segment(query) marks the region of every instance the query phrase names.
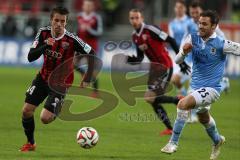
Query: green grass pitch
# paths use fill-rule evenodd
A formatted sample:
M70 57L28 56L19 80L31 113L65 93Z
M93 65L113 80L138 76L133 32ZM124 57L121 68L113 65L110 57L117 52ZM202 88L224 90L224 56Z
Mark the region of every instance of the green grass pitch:
M0 67L0 93L1 97L0 106L0 160L37 160L41 159L48 160L113 160L198 160L209 159L211 148L211 142L204 129L200 124L190 124L185 127L178 150L175 154L167 155L160 152L160 149L168 142L169 136L161 137L158 135L164 128L163 124L153 117L144 121L137 119L135 115L153 115L152 108L142 99L137 100L136 106L132 107L128 106L123 100L119 99L118 107L111 112L98 118L87 121L76 121L70 122L57 119L55 122L45 125L41 123L39 117L42 105L37 109L35 116L36 127L35 136L37 147L36 152L26 153L21 153L17 150L26 141L21 124L21 110L24 102L25 92L37 72L38 69ZM227 143L223 146L219 160L235 160L240 158L240 92L240 79L231 80L231 88L230 93L226 95L223 93L219 101L212 105L211 112L217 123L218 128L222 134L226 137ZM80 148L76 142L76 133L82 126L91 126L97 129L100 136L99 142L95 148L87 150ZM69 96L75 101L71 108L71 112L75 113L84 112L93 109L97 105L101 103L99 100L85 98L78 96ZM110 80L110 75L106 72L102 72L99 77L100 81L100 88L108 91L117 96ZM169 114L173 123L176 112L176 107L172 105L164 105ZM75 84L80 79L77 74ZM125 114L129 116L124 118Z

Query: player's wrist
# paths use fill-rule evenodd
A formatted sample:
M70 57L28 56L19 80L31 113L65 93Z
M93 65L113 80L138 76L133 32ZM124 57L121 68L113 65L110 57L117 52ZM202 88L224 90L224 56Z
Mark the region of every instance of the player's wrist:
M184 57L187 56L187 53L184 53L183 51L179 53Z

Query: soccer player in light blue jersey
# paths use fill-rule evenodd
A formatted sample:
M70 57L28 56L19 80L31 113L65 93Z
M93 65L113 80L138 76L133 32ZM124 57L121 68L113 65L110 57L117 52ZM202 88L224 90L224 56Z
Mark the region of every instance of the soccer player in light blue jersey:
M177 0L175 4L174 10L175 12L175 18L171 21L170 22L168 27L169 35L175 39L178 46L180 47L183 36L186 34L188 28L188 24L190 19L186 14L186 8L185 1L183 0Z
M187 32L190 19L186 14L186 5L184 0L177 0L175 4L174 10L175 14L175 18L171 21L170 22L168 27L169 35L175 39L177 43L178 47L180 47L182 40L184 36ZM179 65L178 65L174 63L173 68L173 75L171 79L171 81L179 90L180 91L179 94L184 95L186 95L187 91L186 90L183 86L183 83L186 81L181 79L185 79L184 77L188 76L182 73L180 68ZM175 55L171 57L174 59Z
M197 1L193 1L189 6L189 13L191 17L187 29L187 34L184 36L183 41L189 34L198 32L198 26L200 15L203 11L201 4ZM226 77L224 77L221 81L221 89L226 92L229 90L230 86L229 79ZM187 121L187 123L194 123L198 121L196 113L196 109L194 109L190 111L189 118ZM220 38L225 39L225 35L224 34L220 29L218 25L217 26L215 30L216 33ZM192 66L192 55L190 52L186 58L185 57L185 62L190 66ZM181 83L182 82L189 80L190 80L190 76L186 75L184 75L183 74Z
M227 54L231 53L240 56L240 43L234 42L220 38L215 32L219 19L216 12L209 10L201 13L199 21L199 32L191 34L187 37L184 43L175 59L176 63L181 63L190 51L192 54L193 58L192 79L191 84L192 92L187 96L180 100L177 106L177 117L174 124L173 133L170 140L166 146L161 149L162 152L167 153L172 153L177 150L178 142L183 128L186 121L188 117L188 110L195 108L200 122L205 128L207 133L213 142L212 151L210 157L211 160L216 160L220 153L220 147L225 143L225 137L219 134L216 124L213 118L209 113L210 105L214 102L220 97L221 89L220 81L221 81L224 71L224 67Z

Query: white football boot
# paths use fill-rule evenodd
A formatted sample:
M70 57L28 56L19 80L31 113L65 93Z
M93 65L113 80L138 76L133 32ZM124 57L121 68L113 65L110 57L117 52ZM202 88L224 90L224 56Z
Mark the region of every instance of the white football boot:
M168 142L168 144L164 147L161 149L161 152L169 154L173 153L177 151L177 145L176 144L172 142Z
M210 156L210 160L216 160L220 153L220 149L221 147L225 142L225 137L224 136L220 136L220 140L221 139L217 145L213 145L212 150L212 152Z

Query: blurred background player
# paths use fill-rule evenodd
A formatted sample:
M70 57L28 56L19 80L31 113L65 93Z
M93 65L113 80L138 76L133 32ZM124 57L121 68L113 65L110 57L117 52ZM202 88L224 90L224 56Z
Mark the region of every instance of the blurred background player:
M132 9L129 13L129 19L130 23L134 29L132 36L132 40L136 47L137 56L128 56L127 62L131 64L137 64L143 61L144 54L147 56L151 63L149 74L148 86L148 90L145 94L144 97L147 102L151 104L154 110L159 117L163 122L167 128L167 129L162 132L161 131L161 135L172 135L172 128L170 120L165 110L162 105L164 103L170 103L177 104L179 100L179 97L173 97L164 95L166 91L167 87L172 75L173 70L172 65L172 61L168 54L164 42L168 42L177 54L178 52L178 47L174 39L169 36L164 32L158 28L152 25L148 25L144 23L144 19L141 11L137 9ZM183 73L188 73L189 66L188 66L183 62L180 66Z
M87 43L98 53L99 47L99 41L98 43L99 36L101 36L103 31L102 20L101 16L95 12L95 5L94 0L84 0L82 6L82 12L78 13L77 18L78 26L77 35ZM74 61L75 65L75 68L83 77L85 73L83 66L81 68L81 65L85 63L87 61L87 57L77 56ZM93 84L93 88L94 88L93 92L91 96L93 97L97 97L98 93L98 80L96 79L96 75L94 76L95 78Z
M217 35L215 31L219 21L219 18L216 12L211 10L207 10L200 14L199 25L199 32L192 33L184 40L183 45L180 50L175 60L177 64L181 63L190 51L192 53L193 65L192 70L191 93L187 96L180 100L177 106L177 117L174 126L173 133L169 142L166 146L161 149L162 152L167 153L172 153L177 151L178 142L186 121L188 117L188 110L195 108L200 122L205 128L207 133L211 139L213 143L212 151L210 157L211 160L216 160L220 153L220 148L225 141L225 137L219 134L216 124L214 120L209 111L212 103L218 100L222 91L221 87L220 82L224 73L225 62L227 54L232 53L239 56L240 54L240 44L238 43L223 39Z
M184 0L177 0L175 4L174 10L175 12L175 18L171 21L170 22L168 27L169 35L175 39L177 43L178 47L180 47L182 40L184 36L187 32L190 19L186 14L186 5ZM175 61L173 65L174 66L173 71L173 75L171 79L171 82L178 88L176 89L182 90L177 94L180 94L184 96L187 94L187 91L185 87L184 86L184 82L189 79L190 75L182 74L182 72L180 70L179 65L175 64ZM175 57L175 54L174 56L171 57Z
M66 92L67 88L72 84L73 80L73 58L75 50L77 53L88 54L94 55L95 53L93 49L89 45L85 43L78 37L67 31L65 28L67 22L68 14L69 13L67 9L62 7L57 7L52 10L50 17L50 26L40 28L36 36L32 46L29 52L28 57L29 62L32 62L36 60L42 55L44 55L44 62L42 67L40 71L36 76L26 93L25 103L22 110L22 125L24 129L25 134L27 138L27 143L22 146L20 150L21 152L35 151L36 145L34 138L34 132L35 126L34 117L34 113L37 107L47 98L43 108L40 116L42 123L46 124L50 123L55 120L61 109ZM90 57L88 71L83 81L83 85L86 86L90 82L94 63ZM54 90L49 86L58 86L59 82L62 88L61 92ZM53 82L48 80L52 73L56 74ZM62 67L59 73L54 70L60 67Z
M188 33L186 34L191 33L198 32L198 26L200 15L203 11L203 9L200 2L196 0L197 1L192 1L189 6L189 13L191 18L190 22L188 26L188 31L187 29ZM225 37L224 33L220 30L219 25L217 25L216 30L217 35L224 39Z

